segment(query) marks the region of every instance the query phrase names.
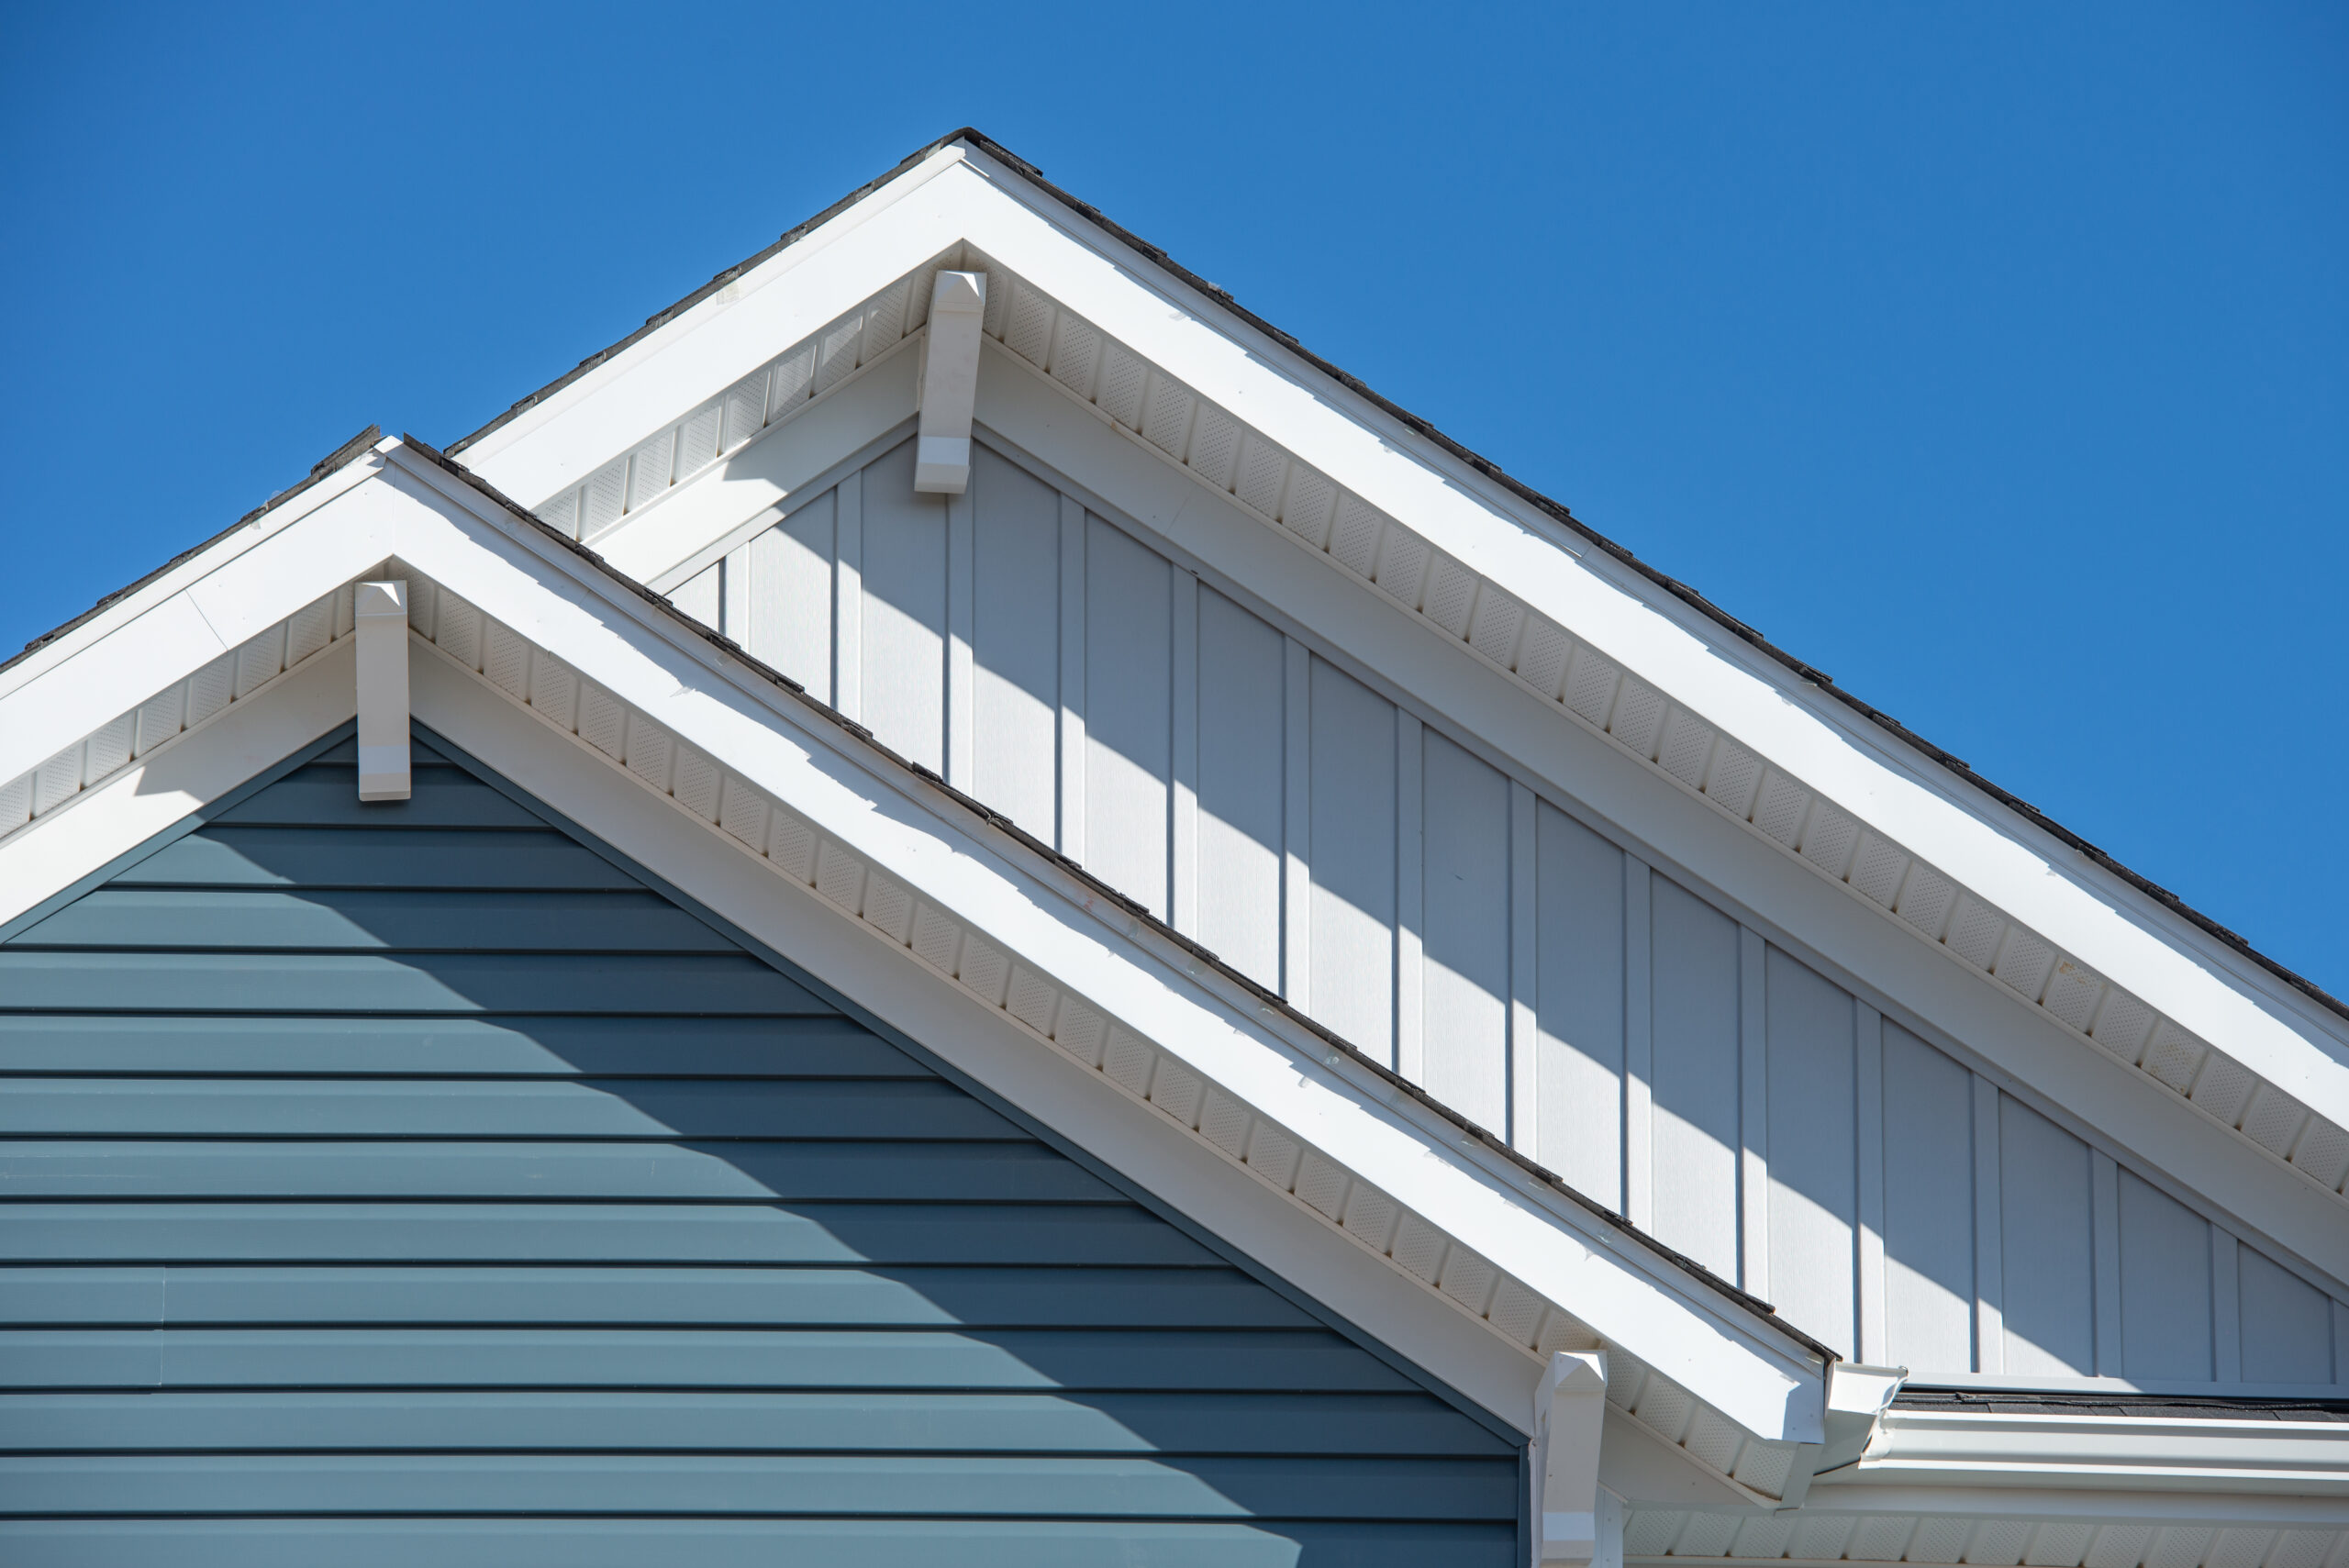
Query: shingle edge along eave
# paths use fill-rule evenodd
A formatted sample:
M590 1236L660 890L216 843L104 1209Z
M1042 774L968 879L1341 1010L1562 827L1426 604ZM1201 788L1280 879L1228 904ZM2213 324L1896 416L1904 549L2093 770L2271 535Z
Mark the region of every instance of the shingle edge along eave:
M1298 339L1239 304L1230 293L1185 267L1167 252L1046 179L1040 169L973 127L965 126L932 141L660 312L635 330L518 402L446 449L454 455L629 347L941 150L963 142L1000 161L1047 196L1163 271L1219 308L1537 510L1541 515L1640 575L1909 749L2190 925L2321 1006L2349 1021L2349 1003L2254 946L2247 940L1975 770L1968 763L1857 695L1688 585L1641 560L1632 551L1575 517L1568 508L1308 348Z
M1076 881L1089 898L1116 907L1142 930L1178 950L1264 1009L1321 1042L1397 1094L1449 1124L1467 1139L1672 1267L1786 1335L1814 1354L1834 1361L1840 1353L1777 1315L1775 1307L1719 1276L1567 1184L1563 1179L1378 1061L1151 913L1146 907L992 808L950 784L935 772L894 752L866 728L809 695L802 685L674 606L669 599L618 571L598 553L548 524L449 455L404 432L402 445L459 481L553 544L590 564L599 575L657 610L672 627L718 651L755 678L785 694L802 708L853 738L863 749Z

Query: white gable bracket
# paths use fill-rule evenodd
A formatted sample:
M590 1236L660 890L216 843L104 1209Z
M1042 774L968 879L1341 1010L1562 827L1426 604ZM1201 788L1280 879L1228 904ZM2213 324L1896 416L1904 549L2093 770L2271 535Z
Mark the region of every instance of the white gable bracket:
M941 271L936 278L930 311L926 363L920 388L918 439L914 487L918 492L959 495L967 489L971 461L971 437L985 297L985 276L977 272Z
M408 800L411 791L408 664L408 584L404 579L359 583L355 595L357 742L359 758L358 795L362 801Z
M1533 1454L1535 1568L1552 1564L1588 1565L1592 1568L1620 1568L1621 1561L1620 1505L1598 1485L1601 1441L1607 1407L1607 1371L1604 1352L1554 1352L1535 1396Z

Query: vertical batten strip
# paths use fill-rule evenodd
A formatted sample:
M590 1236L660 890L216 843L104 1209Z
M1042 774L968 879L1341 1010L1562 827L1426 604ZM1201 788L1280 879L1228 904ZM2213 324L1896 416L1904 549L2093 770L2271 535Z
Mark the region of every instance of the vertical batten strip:
M2240 1282L2240 1246L2236 1237L2214 1223L2210 1228L2211 1294L2212 1363L2215 1381L2222 1385L2242 1382L2242 1333Z
M1748 1291L1766 1298L1770 1292L1769 1257L1768 1096L1766 980L1766 945L1758 932L1740 925L1738 966L1740 1110L1739 1209L1741 1230L1741 1284Z
M1999 1130L1999 1090L1988 1080L1973 1074L1972 1113L1976 1262L1976 1370L1991 1374L2003 1372L2003 1265L2001 1222L2001 1162Z
M1537 990L1537 915L1536 798L1529 787L1513 778L1509 781L1509 1011L1508 1016L1509 1124L1508 1134L1510 1146L1530 1158L1539 1158Z
M966 793L975 793L975 674L974 648L975 621L975 536L973 487L978 483L975 471L966 477L964 488L945 496L948 519L946 720L946 778L952 786Z
M1424 727L1420 719L1398 707L1397 711L1397 871L1395 1070L1414 1083L1425 1082L1425 979L1423 944L1425 890Z
M1653 962L1652 868L1638 857L1626 853L1624 870L1625 976L1624 1185L1624 1216L1632 1225L1652 1233L1653 1219Z
M718 630L723 635L747 650L750 639L749 594L751 580L749 566L750 545L746 543L729 552L719 563L719 592L720 606Z
M1876 1008L1859 1001L1855 1009L1858 1029L1855 1058L1857 1239L1855 1319L1859 1327L1858 1358L1864 1364L1887 1365L1886 1296L1884 1105L1883 1100L1883 1019Z
M2094 1370L2098 1376L2122 1376L2124 1364L2121 1300L2121 1275L2117 1163L2110 1155L2091 1149L2091 1241L2093 1251Z
M1082 504L1063 494L1059 498L1059 655L1060 661L1058 846L1061 852L1081 862L1085 860L1085 520Z
M1170 923L1180 932L1196 940L1200 932L1198 831L1199 738L1198 578L1179 566L1170 573L1172 599L1172 734L1171 740Z
M1290 1005L1303 1011L1311 1011L1310 979L1310 652L1295 638L1284 638L1284 782L1282 905L1282 994Z
M852 720L862 721L862 673L863 546L862 472L846 475L836 488L836 506L833 705L837 711Z

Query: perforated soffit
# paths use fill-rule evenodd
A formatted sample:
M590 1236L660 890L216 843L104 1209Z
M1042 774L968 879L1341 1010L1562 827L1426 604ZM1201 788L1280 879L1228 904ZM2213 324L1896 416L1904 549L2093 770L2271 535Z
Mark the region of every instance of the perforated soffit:
M985 333L1103 423L1387 599L1648 766L1962 964L2146 1075L2301 1175L2339 1195L2349 1177L2349 1133L1965 888L1958 877L1859 823L1850 813L1361 498L1355 496L975 250L957 246L889 286L540 505L537 515L567 536L590 542L840 385L919 330L936 270L958 266L989 274Z

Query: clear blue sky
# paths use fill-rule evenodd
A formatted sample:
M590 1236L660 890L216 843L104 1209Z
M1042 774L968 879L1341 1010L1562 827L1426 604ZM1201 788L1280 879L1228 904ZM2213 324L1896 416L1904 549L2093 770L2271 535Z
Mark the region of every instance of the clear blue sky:
M1330 357L2277 956L2338 991L2349 990L2349 9L2337 5L1458 7L1106 6L39 6L17 0L0 27L0 284L8 304L0 363L0 643L11 648L234 519L368 421L446 443L941 132L969 121Z

